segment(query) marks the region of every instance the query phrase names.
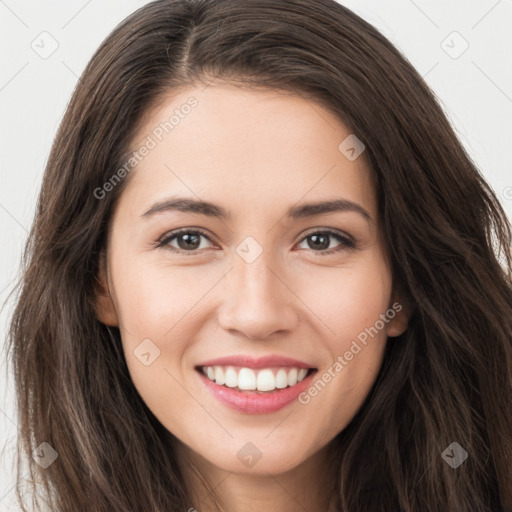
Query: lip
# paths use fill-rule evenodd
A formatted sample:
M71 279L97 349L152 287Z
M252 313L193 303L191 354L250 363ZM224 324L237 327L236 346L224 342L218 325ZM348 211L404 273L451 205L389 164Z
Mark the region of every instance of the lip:
M195 367L214 366L233 366L244 367L254 369L258 369L274 367L293 367L309 369L314 368L311 364L284 356L276 355L270 355L258 358L245 355L233 355L209 360L198 363Z
M302 381L293 386L282 389L277 389L273 392L259 393L251 391L239 391L217 384L209 379L198 370L197 373L202 382L208 390L221 402L231 408L243 413L250 414L268 414L280 410L295 400L305 389L311 385L312 379L317 372L316 369L307 375Z

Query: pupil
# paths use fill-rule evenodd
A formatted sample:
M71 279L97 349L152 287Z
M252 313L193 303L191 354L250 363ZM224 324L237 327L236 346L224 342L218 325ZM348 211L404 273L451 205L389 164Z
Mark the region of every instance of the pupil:
M191 247L190 243L192 238L192 244L194 247L191 248L195 248L196 244L198 246L200 242L199 241L199 236L197 235L184 234L179 237L178 240L185 240L184 244L179 243L180 248L190 249Z
M329 245L329 237L325 235L311 235L310 239L315 240L323 239L324 241L323 245L321 242L320 244L316 243L315 242L314 247L323 249L327 249Z

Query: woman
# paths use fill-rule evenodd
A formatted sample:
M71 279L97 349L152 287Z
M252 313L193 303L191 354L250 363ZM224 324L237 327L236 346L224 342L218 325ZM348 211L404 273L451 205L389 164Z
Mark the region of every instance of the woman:
M10 333L10 351L17 385L20 429L19 461L29 454L30 468L53 511L215 511L278 510L334 512L501 511L512 507L512 356L511 229L501 205L461 145L431 91L406 59L374 28L335 1L271 0L159 0L143 6L118 26L99 48L81 77L62 122L46 168Z

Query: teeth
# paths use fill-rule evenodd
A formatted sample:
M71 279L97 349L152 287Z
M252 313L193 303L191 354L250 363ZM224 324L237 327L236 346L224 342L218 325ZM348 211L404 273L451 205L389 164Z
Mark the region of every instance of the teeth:
M285 370L284 369L280 369L276 375L275 381L275 385L278 389L282 389L288 386L287 378L287 374Z
M240 390L256 390L256 375L252 369L246 368L242 368L238 375L238 386ZM236 376L236 371L235 374Z
M256 388L260 391L270 391L274 390L276 386L275 383L275 378L272 371L268 369L265 369L258 372Z
M294 368L290 370L288 374L287 379L288 386L292 386L296 384L298 382L297 380L298 370Z
M225 382L224 384L228 387L235 388L238 384L238 377L236 371L232 368L228 368L225 373Z
M224 373L221 367L214 367L215 375L215 382L220 385L221 385L225 384Z
M231 388L237 388L240 390L255 390L263 392L278 389L283 389L289 386L293 386L304 379L309 370L302 368L271 368L256 370L248 368L242 368L214 366L215 367L203 367L202 371L209 379L220 385L224 385Z

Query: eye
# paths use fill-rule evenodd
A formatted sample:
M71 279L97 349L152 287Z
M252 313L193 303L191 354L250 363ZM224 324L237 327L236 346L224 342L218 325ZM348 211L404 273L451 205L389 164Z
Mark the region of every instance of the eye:
M354 240L347 236L337 232L329 230L324 230L322 231L317 231L309 233L306 237L303 238L301 242L310 240L309 247L315 248L314 252L318 252L322 255L326 255L342 251L348 249L354 249L356 246ZM330 239L335 238L339 243L339 245L333 248L329 248L330 244Z
M203 231L199 229L184 228L170 233L159 240L155 244L157 248L164 247L173 252L185 255L194 255L198 253L200 249L204 249L201 245L201 237L211 242L211 238ZM353 238L334 231L326 230L312 232L302 238L301 243L310 240L309 247L313 248L313 252L317 252L322 255L326 255L344 250L357 248ZM333 238L339 242L339 245L333 248L329 248L330 243ZM178 247L172 245L172 242L176 242Z
M201 238L204 238L210 242L210 238L202 230L196 229L192 230L192 229L187 228L173 232L159 241L157 243L157 247L165 247L174 252L193 255L197 253L196 251L201 248ZM176 238L178 247L171 246L171 242L175 241Z

